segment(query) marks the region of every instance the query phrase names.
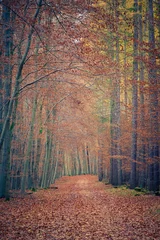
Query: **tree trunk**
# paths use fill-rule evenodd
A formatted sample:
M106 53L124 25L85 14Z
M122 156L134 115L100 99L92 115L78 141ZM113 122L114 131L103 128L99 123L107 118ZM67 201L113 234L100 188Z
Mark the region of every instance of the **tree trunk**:
M143 61L144 53L141 49L139 54L140 56L140 61L139 65L140 69L139 70L140 88L140 122L141 132L142 132L140 137L141 145L140 149L139 150L139 155L141 170L140 168L139 179L139 185L141 188L145 188L146 184L145 182L146 180L146 176L145 157L145 138L143 135L143 131L142 131L145 127L145 112L144 105L145 101L144 96L144 65ZM140 45L143 44L143 31L142 12L142 1L140 0L139 7L139 15L138 19L139 25L139 39Z
M99 181L102 181L103 179L103 159L101 158L103 158L102 154L102 150L101 148L98 152L98 177Z
M91 173L90 168L90 162L89 149L87 144L86 148L86 152L87 162L88 174L90 174Z
M136 170L137 152L137 119L138 101L138 92L137 88L138 74L138 59L137 61L138 53L138 14L137 16L138 8L138 1L136 0L134 0L134 9L133 24L134 28L133 51L133 75L132 94L132 138L131 157L131 171L130 182L130 186L132 189L136 187L137 183L136 182Z
M159 156L159 147L158 143L159 133L158 110L158 86L157 79L156 64L155 45L155 38L154 23L153 6L153 2L152 0L148 0L148 9L149 13L148 17L149 37L150 52L149 53L149 73L148 75L150 87L150 96L149 94L150 100L150 130L149 151L149 156L153 161L153 167L151 163L149 172L153 171L153 176L151 173L150 175L150 179L149 190L156 192L160 191L159 190L159 164L158 160ZM153 185L152 182L152 177L153 179Z
M120 128L120 84L119 65L119 36L117 36L116 39L116 51L115 58L117 67L116 71L117 73L116 77L112 80L113 82L113 89L111 99L111 184L116 185L121 185L122 181L122 177L121 162L120 156L121 152L120 147L120 137L121 133ZM113 0L115 13L115 19L116 23L115 24L117 31L116 33L118 34L119 15L118 10L119 5L118 1Z
M33 173L33 188L37 189L38 188L39 176L39 170L38 172L39 168L40 161L41 151L41 140L39 137L36 142L36 159L34 164Z
M9 198L9 193L10 175L9 177L10 169L10 149L11 139L10 122L10 118L7 118L8 110L10 102L11 92L11 83L12 85L11 78L12 78L11 73L12 73L11 66L12 47L13 43L13 32L11 24L12 24L11 19L11 12L9 7L8 6L9 2L7 1L4 3L7 5L3 5L2 11L3 27L3 36L4 34L3 42L4 50L3 55L6 60L3 66L4 71L3 76L4 74L4 92L3 107L3 111L1 111L3 124L6 120L6 128L4 132L3 140L2 149L0 152L0 154L2 158L0 162L0 197L6 197L7 201ZM1 132L3 131L3 127L1 125Z
M24 168L21 184L21 192L24 193L27 186L28 185L29 175L30 170L29 167L31 163L31 155L33 140L34 126L36 113L37 105L37 96L35 96L34 99L32 112L32 116L30 126L28 141L28 145L26 155L24 164Z

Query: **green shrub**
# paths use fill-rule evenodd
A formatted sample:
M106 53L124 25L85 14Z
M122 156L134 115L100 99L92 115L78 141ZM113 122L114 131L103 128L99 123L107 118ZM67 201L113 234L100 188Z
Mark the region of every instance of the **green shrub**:
M141 192L142 190L143 189L139 187L135 187L134 190L138 192Z

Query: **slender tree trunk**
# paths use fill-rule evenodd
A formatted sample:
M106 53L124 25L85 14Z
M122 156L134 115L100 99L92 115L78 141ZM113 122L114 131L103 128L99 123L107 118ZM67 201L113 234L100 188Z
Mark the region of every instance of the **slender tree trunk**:
M111 103L111 156L112 154L111 161L111 183L114 185L121 185L122 181L122 177L121 162L120 156L121 152L120 147L120 137L121 133L120 128L120 85L119 66L119 36L117 36L116 39L116 51L115 58L117 66L116 73L117 71L117 75L115 79L113 79L113 87ZM115 21L116 21L115 25L117 30L116 34L118 35L119 14L118 12L119 10L119 5L118 1L113 0L115 12Z
M149 37L150 52L149 53L149 75L148 75L150 87L150 130L151 130L150 134L151 134L149 142L149 156L153 161L153 167L151 163L149 173L150 171L150 179L149 190L156 192L160 191L159 190L159 164L158 160L159 156L159 147L158 143L159 133L158 110L158 86L157 82L156 61L156 56L154 51L155 49L155 38L154 23L153 6L153 2L152 0L148 0L148 9L149 13L148 17ZM153 171L153 176L152 173L152 169ZM153 177L153 181L152 183L152 179Z
M29 167L31 164L31 153L32 149L33 141L34 128L35 120L37 105L37 95L35 95L33 102L32 116L30 126L30 128L28 140L28 144L25 160L24 165L24 169L22 178L21 187L21 192L24 193L27 186L28 185L29 175L30 170Z
M121 185L122 183L122 163L120 157L121 153L120 144L120 138L121 134L120 123L120 77L118 74L117 79L117 81L116 86L117 84L116 95L116 103L117 107L116 114L117 122L116 120L117 128L116 133L117 137L116 142L117 140L117 154L118 158L117 159L118 177L118 185ZM119 61L120 63L119 54L120 50L119 43L119 35L118 37L117 35L116 44L116 60L118 64L118 69L119 67ZM117 0L116 2L116 11L115 13L117 25L117 30L119 27L119 4ZM117 34L118 35L118 31ZM118 72L119 74L119 71Z
M3 72L3 55L2 48L0 48L0 133L2 132L3 124L3 82L2 78ZM2 150L0 147L0 197L3 197L4 193L3 186L5 185L3 184L4 178L3 174L2 157ZM0 29L0 35L3 36L3 28L1 24ZM4 39L0 38L0 45L3 46L3 40Z
M41 151L41 140L39 137L36 142L36 158L33 171L33 178L34 178L33 182L33 186L35 189L38 188L39 177L39 173L38 173L40 161Z
M133 24L134 28L133 51L133 75L132 94L132 138L131 157L131 167L130 186L131 188L135 188L137 184L136 181L136 170L137 152L137 119L138 101L138 91L137 87L138 75L138 59L137 61L138 53L138 14L137 16L138 8L138 1L136 0L134 0L134 9Z
M89 149L88 144L86 147L86 152L87 162L88 174L92 173L91 172L90 167L90 162Z
M65 170L64 171L64 175L67 176L69 175L69 169L68 171L69 165L68 167L68 162L67 158L68 158L67 152L65 152L64 155L64 166Z
M126 30L125 28L124 39L124 98L125 110L125 114L127 120L128 117L127 111L128 99L127 84L127 37ZM125 13L124 20L127 21L126 16L126 15ZM126 9L126 1L124 1L124 5Z
M59 142L57 148L56 160L55 164L54 173L52 179L52 183L54 183L56 178L58 166L59 158Z
M3 75L2 77L3 73L3 54L2 50L3 51L2 47L0 47L0 133L2 132L3 122L2 124L3 114L2 116L3 112L3 79L2 81ZM3 36L3 27L4 26L0 25L0 36ZM0 38L0 46L3 46L3 40L4 39ZM0 155L1 156L1 152ZM1 157L0 158L1 160Z
M10 150L11 140L10 121L11 121L7 116L9 106L10 102L11 90L12 79L11 81L12 76L11 63L12 48L13 42L13 31L11 28L11 12L9 7L8 6L9 2L7 1L6 0L5 4L2 9L2 17L4 26L3 31L4 38L3 39L4 52L3 54L7 61L5 62L3 67L4 71L3 76L4 74L4 91L3 108L3 112L2 116L3 122L7 119L6 124L6 128L4 133L4 137L2 146L2 150L0 154L2 158L1 160L0 167L0 197L5 197L8 201L9 199L9 193L10 175L9 177L10 169ZM1 127L1 132L3 131L3 127Z
M88 169L86 155L86 147L84 144L83 155L83 173L86 174L88 173Z
M144 96L144 66L143 61L144 53L141 49L139 54L140 56L140 61L139 65L140 69L139 70L140 88L140 110L141 114L140 119L141 135L141 146L139 151L141 166L139 178L139 184L141 188L144 188L146 184L146 176L145 157L145 138L143 135L142 129L146 128L145 127L145 120L144 115L145 117L144 106L145 101ZM139 40L140 44L143 44L143 32L142 13L142 1L140 0L139 5L139 15L138 19L139 25Z
M102 149L99 149L98 156L98 177L99 181L102 181L103 179L103 174L104 176L103 171L103 162ZM113 171L112 169L111 171Z
M54 148L54 154L52 151L52 160L51 171L50 180L50 184L49 185L54 183L55 182L54 173L56 177L55 169L57 172L57 166L56 166L58 163L58 161L56 157L55 149L56 145ZM66 164L65 163L66 170L67 168L66 173L68 176L67 172L68 173L67 171L69 169L67 169L68 165L67 167L67 162L65 162ZM66 159L65 159L66 161L68 160Z
M81 175L82 171L81 163L80 159L79 150L77 146L76 157L77 155L78 167L78 175Z
M42 188L46 188L48 187L47 184L48 171L50 158L51 150L52 141L49 130L47 128L46 132L47 130L46 135L46 139L45 154L45 158L43 166L42 181L41 186Z

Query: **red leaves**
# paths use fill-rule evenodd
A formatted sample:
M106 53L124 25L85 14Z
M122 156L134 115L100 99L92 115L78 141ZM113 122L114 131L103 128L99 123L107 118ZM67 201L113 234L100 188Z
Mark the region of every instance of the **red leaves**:
M134 239L159 239L158 228L158 206L160 203L159 197L149 196L139 196L123 195L119 194L115 191L113 192L111 187L107 185L107 187L102 183L98 182L96 176L84 175L86 176L64 177L58 180L56 185L58 189L52 189L39 191L22 199L13 199L9 202L0 201L0 239L5 240L9 239L16 240L38 240L43 239L47 240L52 239L78 239L111 239L116 240L121 239L125 240Z

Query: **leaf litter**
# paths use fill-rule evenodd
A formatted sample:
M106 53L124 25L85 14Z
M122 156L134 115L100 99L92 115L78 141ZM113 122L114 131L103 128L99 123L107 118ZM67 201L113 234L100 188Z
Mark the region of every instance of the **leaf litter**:
M12 198L10 202L5 202L2 198L0 201L0 239L5 240L83 240L87 239L92 240L102 239L115 240L156 240L160 239L160 198L156 196L148 195L135 196L131 195L121 195L116 193L116 191L112 191L112 187L98 181L96 176L90 175L83 175L70 177L66 176L56 181L56 188L52 188L45 190L35 192L22 198Z

